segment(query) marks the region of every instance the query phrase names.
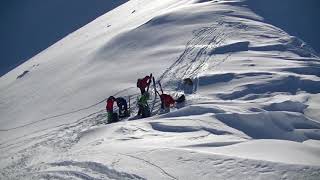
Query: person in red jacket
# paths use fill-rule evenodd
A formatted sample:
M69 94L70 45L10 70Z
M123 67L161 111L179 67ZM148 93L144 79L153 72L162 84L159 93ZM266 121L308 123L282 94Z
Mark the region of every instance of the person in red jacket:
M107 99L106 111L107 110L108 123L110 123L114 122L118 120L118 114L113 112L113 106L115 101L116 101L115 97L111 96Z
M153 77L147 76L146 76L142 79L138 79L137 82L137 86L140 90L142 95L143 93L144 95L145 90L146 91L145 89L150 85L151 81L151 78Z
M161 108L166 112L170 112L170 107L174 106L175 102L175 101L172 96L171 96L167 94L162 94L160 95L161 103Z

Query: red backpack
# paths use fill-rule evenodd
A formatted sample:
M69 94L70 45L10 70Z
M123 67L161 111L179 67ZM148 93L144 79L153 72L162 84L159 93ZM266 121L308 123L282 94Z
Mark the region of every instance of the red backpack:
M110 98L107 100L106 110L109 111L113 111L113 109L114 99Z
M171 105L175 104L175 100L169 95L167 94L163 94L161 95L160 96L161 100L163 103L165 107L170 107Z
M151 81L150 82L150 78L151 77L147 76L142 79L138 79L137 83L137 87L141 89L145 89L149 84Z

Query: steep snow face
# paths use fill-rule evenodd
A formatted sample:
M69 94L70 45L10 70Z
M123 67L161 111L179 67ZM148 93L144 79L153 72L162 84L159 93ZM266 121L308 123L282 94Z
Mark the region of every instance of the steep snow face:
M168 0L132 0L108 13L75 32L1 78L0 91L1 134L0 138L2 178L26 178L135 179L275 179L283 178L314 179L320 176L320 148L319 144L320 136L319 102L320 84L319 72L320 61L311 48L298 38L290 36L282 30L264 22L262 18L247 8L246 1L218 0L214 1ZM183 92L181 79L191 77L194 81L195 94L186 95L187 101L166 114L159 114L159 98L152 98L150 102L153 117L145 119L128 118L119 123L104 125L106 114L104 110L105 100L109 95L131 97L133 105L139 92L135 87L137 78L145 76L151 72L161 82L165 91L175 96ZM136 107L131 104L132 115L137 112Z
M164 55L169 52L168 56L153 56L162 49L157 49L151 50L152 46L143 43L149 41L146 39L154 34L152 33L145 33L145 28L139 32L140 26L148 21L152 18L168 11L182 5L186 5L192 1L185 1L159 0L157 1L130 1L125 5L120 7L101 17L67 37L9 73L1 79L1 105L0 112L2 117L1 126L4 129L9 129L14 127L14 125L23 125L35 121L83 108L90 104L94 104L105 99L106 96L114 94L126 88L135 87L136 79L148 72L160 73L172 59L169 55L178 54L177 47L162 50ZM71 118L61 118L45 124L53 126L85 115L80 112ZM123 35L130 32L140 34L130 39L126 39ZM158 47L164 48L153 37L150 43L153 43ZM155 33L160 35L159 40L161 37L161 29ZM169 40L173 43L177 38ZM139 42L141 38L145 39ZM138 45L142 47L137 48Z

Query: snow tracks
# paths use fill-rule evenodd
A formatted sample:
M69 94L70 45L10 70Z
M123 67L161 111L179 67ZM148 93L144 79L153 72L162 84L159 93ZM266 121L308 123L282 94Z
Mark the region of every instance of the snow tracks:
M212 58L212 51L219 47L223 45L227 39L237 34L237 30L243 30L247 27L240 23L227 23L222 21L218 21L218 22L207 27L204 27L193 32L194 36L186 45L184 52L180 56L160 77L159 80L163 82L168 88L168 86L172 87L181 86L181 80L185 78L195 78L202 72L206 70L207 66L207 62ZM221 61L225 61L230 55L226 53L226 57ZM221 62L216 64L219 65Z

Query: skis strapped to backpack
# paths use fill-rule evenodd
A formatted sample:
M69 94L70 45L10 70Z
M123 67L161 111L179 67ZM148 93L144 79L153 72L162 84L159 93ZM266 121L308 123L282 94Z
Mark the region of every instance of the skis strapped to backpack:
M149 88L152 80L153 78L152 72L150 75L150 78L147 89L147 92L149 92Z
M131 115L131 96L129 94L128 99L128 106L129 104L128 108L129 116Z
M152 77L152 81L154 89L154 99L151 110L151 114L153 112L156 101L157 93L156 84L155 79L156 78Z
M164 94L163 91L160 81L158 81L159 86L162 94Z

